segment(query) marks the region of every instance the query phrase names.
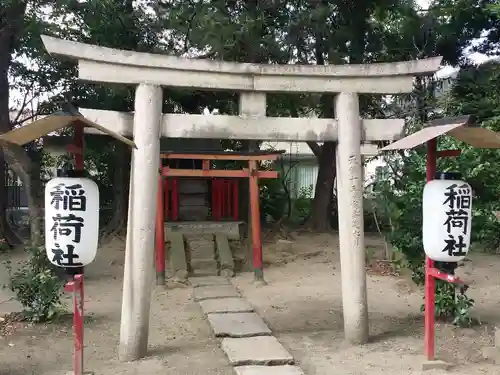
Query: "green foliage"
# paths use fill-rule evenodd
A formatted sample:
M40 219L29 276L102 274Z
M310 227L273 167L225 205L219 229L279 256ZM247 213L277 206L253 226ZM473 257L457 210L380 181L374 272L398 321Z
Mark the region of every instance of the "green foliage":
M424 282L423 275L424 256L421 237L422 216L421 198L425 180L425 148L421 147L413 150L385 155L383 159L385 164L378 169L373 191L376 209L384 224L385 234L395 251L403 253L405 262L413 272L413 280L420 285ZM437 167L438 171L458 171L474 188L472 241L490 250L497 251L500 245L500 224L494 212L499 211L500 182L500 156L496 150L472 148L451 138L443 137L438 145L440 149L461 149L461 157L440 159ZM471 114L476 115L478 124L495 131L500 131L500 97L498 89L500 85L500 64L494 62L475 67L466 67L462 69L451 89L440 101L439 106L445 110L445 115L453 116ZM456 297L454 287L445 283L439 282L436 288L436 315L449 319L460 325L471 324L469 309L475 302L462 293ZM418 129L418 121L413 126L413 130Z
M272 223L276 222L282 218L286 209L288 198L286 193L283 187L281 179L270 179L260 183L260 194L261 216L266 223Z
M474 300L466 296L465 293L461 293L456 296L456 300L454 302L454 312L453 316L454 316L452 323L460 327L468 327L474 325L478 320L470 316L470 309L474 306L475 302Z
M458 170L473 187L475 195L473 210L474 218L472 232L472 240L481 243L487 250L496 251L500 246L500 223L495 215L495 211L500 211L500 202L498 198L500 194L500 168L500 156L497 150L491 149L478 149L449 140L443 145L448 148L457 147L462 148L462 153L459 158L442 161L443 168ZM477 117L477 124L496 132L500 132L500 93L498 89L500 85L500 64L496 62L490 62L477 67L473 66L463 68L460 73L448 97L444 99L448 115L457 115L472 114Z
M45 249L40 247L26 248L29 258L18 270L13 272L9 264L11 278L10 289L14 292L18 300L22 305L24 309L23 314L26 319L33 322L42 322L56 319L63 311L61 296L63 289L64 281L57 276L55 272L55 268L48 260Z
M312 203L314 190L312 185L306 187L302 187L299 191L297 198L293 202L292 221L302 224L308 219L311 214L312 210Z
M412 272L412 280L418 285L424 285L424 255L422 240L422 196L425 183L425 155L423 149L385 157L386 165L377 170L374 199L379 207L385 208L378 211L381 219L385 221L385 237L391 243L394 252L400 252L403 256L393 256L398 266L407 266ZM459 326L468 326L472 324L472 320L469 314L470 309L475 303L464 294L455 297L455 285L437 280L436 285L435 315L440 319L450 321Z
M458 294L455 285L440 280L436 280L435 317L440 320L449 321L453 324L459 327L469 327L475 324L478 321L470 316L470 310L474 305L475 301L467 296L465 294L465 290L460 290ZM421 312L425 311L425 306L421 305Z

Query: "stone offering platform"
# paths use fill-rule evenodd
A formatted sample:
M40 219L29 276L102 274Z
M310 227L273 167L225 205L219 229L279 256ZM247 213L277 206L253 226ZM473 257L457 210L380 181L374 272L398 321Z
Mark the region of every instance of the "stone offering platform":
M253 308L241 295L234 285L225 277L210 276L208 277L195 277L189 279L194 291L194 300L198 302L210 325L216 337L222 337L221 347L234 369L236 375L305 375L299 367L294 365L294 358L278 341L272 334L272 332L259 315L255 313Z

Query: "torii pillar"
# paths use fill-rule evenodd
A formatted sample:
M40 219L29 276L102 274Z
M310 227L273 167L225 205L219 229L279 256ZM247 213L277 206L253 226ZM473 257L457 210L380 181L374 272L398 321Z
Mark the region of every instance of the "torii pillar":
M157 196L160 146L160 135L162 108L162 90L160 86L145 84L141 84L136 87L135 98L135 110L133 134L137 149L133 150L129 194L129 202L125 258L119 356L122 361L128 361L143 357L147 353L150 311L153 276L150 266L153 264L155 243L155 233L156 201ZM135 193L142 189L147 189L147 194Z
M339 129L337 152L337 192L341 273L342 296L350 295L350 298L343 298L344 334L347 340L354 344L362 344L367 342L369 333L366 282L364 234L363 201L363 167L361 153L361 126L358 94L342 92L336 97L335 108Z

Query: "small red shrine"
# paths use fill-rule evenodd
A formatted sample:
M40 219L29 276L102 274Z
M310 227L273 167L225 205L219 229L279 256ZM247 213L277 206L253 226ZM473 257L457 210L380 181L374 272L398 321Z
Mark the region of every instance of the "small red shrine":
M248 179L249 185L249 204L250 208L254 271L257 278L262 277L262 257L261 228L259 198L259 179L266 178L277 178L279 174L275 171L258 171L258 161L275 161L284 151L233 152L214 151L210 152L165 152L160 155L160 171L158 183L156 226L156 273L161 275L165 273L165 237L164 230L166 222L197 221L239 221L239 186L238 179ZM219 161L233 161L248 166L238 169L221 169L214 166Z

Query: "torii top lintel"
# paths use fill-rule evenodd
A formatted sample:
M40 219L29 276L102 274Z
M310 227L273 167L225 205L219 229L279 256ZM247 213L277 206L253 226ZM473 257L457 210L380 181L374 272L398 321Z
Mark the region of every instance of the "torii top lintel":
M272 92L349 92L391 94L411 92L413 88L413 76L433 74L439 68L442 58L438 57L420 60L385 63L350 65L332 65L322 66L286 64L288 65L239 63L209 60L188 59L173 56L126 51L64 40L47 36L42 36L43 43L50 54L72 59L78 61L79 78L90 82L134 84L146 83L167 86L187 87L220 90Z

